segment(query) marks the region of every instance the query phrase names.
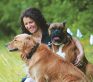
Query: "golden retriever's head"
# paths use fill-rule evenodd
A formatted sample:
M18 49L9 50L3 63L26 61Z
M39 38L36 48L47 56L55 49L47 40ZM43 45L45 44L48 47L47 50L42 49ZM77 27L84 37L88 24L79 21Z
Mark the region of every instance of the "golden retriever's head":
M9 43L7 46L7 47L9 50L10 51L20 51L21 53L21 58L23 59L27 59L31 58L32 54L33 56L33 51L34 53L38 46L38 42L37 44L36 39L33 39L35 38L30 35L26 34L20 34L16 36L15 36L13 40L10 42Z
M9 43L7 46L9 50L9 51L13 51L18 50L22 52L30 49L33 48L33 47L36 43L32 36L27 34L20 34L16 36L15 35L14 39L10 42Z
M65 23L52 23L49 28L48 31L49 29L49 35L51 36L51 40L53 44L58 45L60 45L65 38L65 37L67 33L65 25Z

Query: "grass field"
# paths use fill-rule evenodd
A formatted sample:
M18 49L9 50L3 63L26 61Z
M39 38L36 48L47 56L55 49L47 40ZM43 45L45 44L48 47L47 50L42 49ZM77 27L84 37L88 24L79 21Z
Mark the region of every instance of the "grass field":
M4 40L6 41L3 40L1 41L0 42L0 82L20 82L23 77L25 76L24 67L24 63L20 58L19 54L17 52L13 52L13 53L8 51L6 47L5 48L5 44L9 41ZM89 45L89 41L84 39L80 41L83 43L81 44L83 44L87 59L92 63L93 63L93 46L91 46Z
M25 74L24 69L24 62L22 62L20 58L18 53L17 52L13 52L13 53L8 51L6 47L5 48L6 41L0 41L0 82L20 82L22 78L23 78Z

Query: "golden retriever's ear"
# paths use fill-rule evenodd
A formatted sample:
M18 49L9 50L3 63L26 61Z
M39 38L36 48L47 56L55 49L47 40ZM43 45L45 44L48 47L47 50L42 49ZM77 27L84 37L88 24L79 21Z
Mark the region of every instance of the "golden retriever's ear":
M26 39L29 40L31 40L32 36L29 35Z

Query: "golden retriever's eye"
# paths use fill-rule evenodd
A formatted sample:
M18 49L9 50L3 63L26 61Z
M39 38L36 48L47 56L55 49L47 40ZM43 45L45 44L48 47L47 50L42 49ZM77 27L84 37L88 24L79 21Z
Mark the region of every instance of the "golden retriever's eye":
M16 39L13 41L18 41Z
M18 42L18 40L14 39L14 42Z

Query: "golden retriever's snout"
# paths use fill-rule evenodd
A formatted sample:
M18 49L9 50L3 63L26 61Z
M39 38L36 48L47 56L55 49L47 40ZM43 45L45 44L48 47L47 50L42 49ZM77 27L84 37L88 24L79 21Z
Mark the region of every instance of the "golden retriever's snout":
M15 51L19 50L17 49L19 48L15 48L10 44L12 43L8 43L7 45L6 43L6 46L10 52Z
M27 45L26 44L28 40L28 38L31 36L27 34L21 34L16 36L15 35L14 39L13 39L5 46L9 49L8 50L12 52L13 51L20 51L24 50Z

